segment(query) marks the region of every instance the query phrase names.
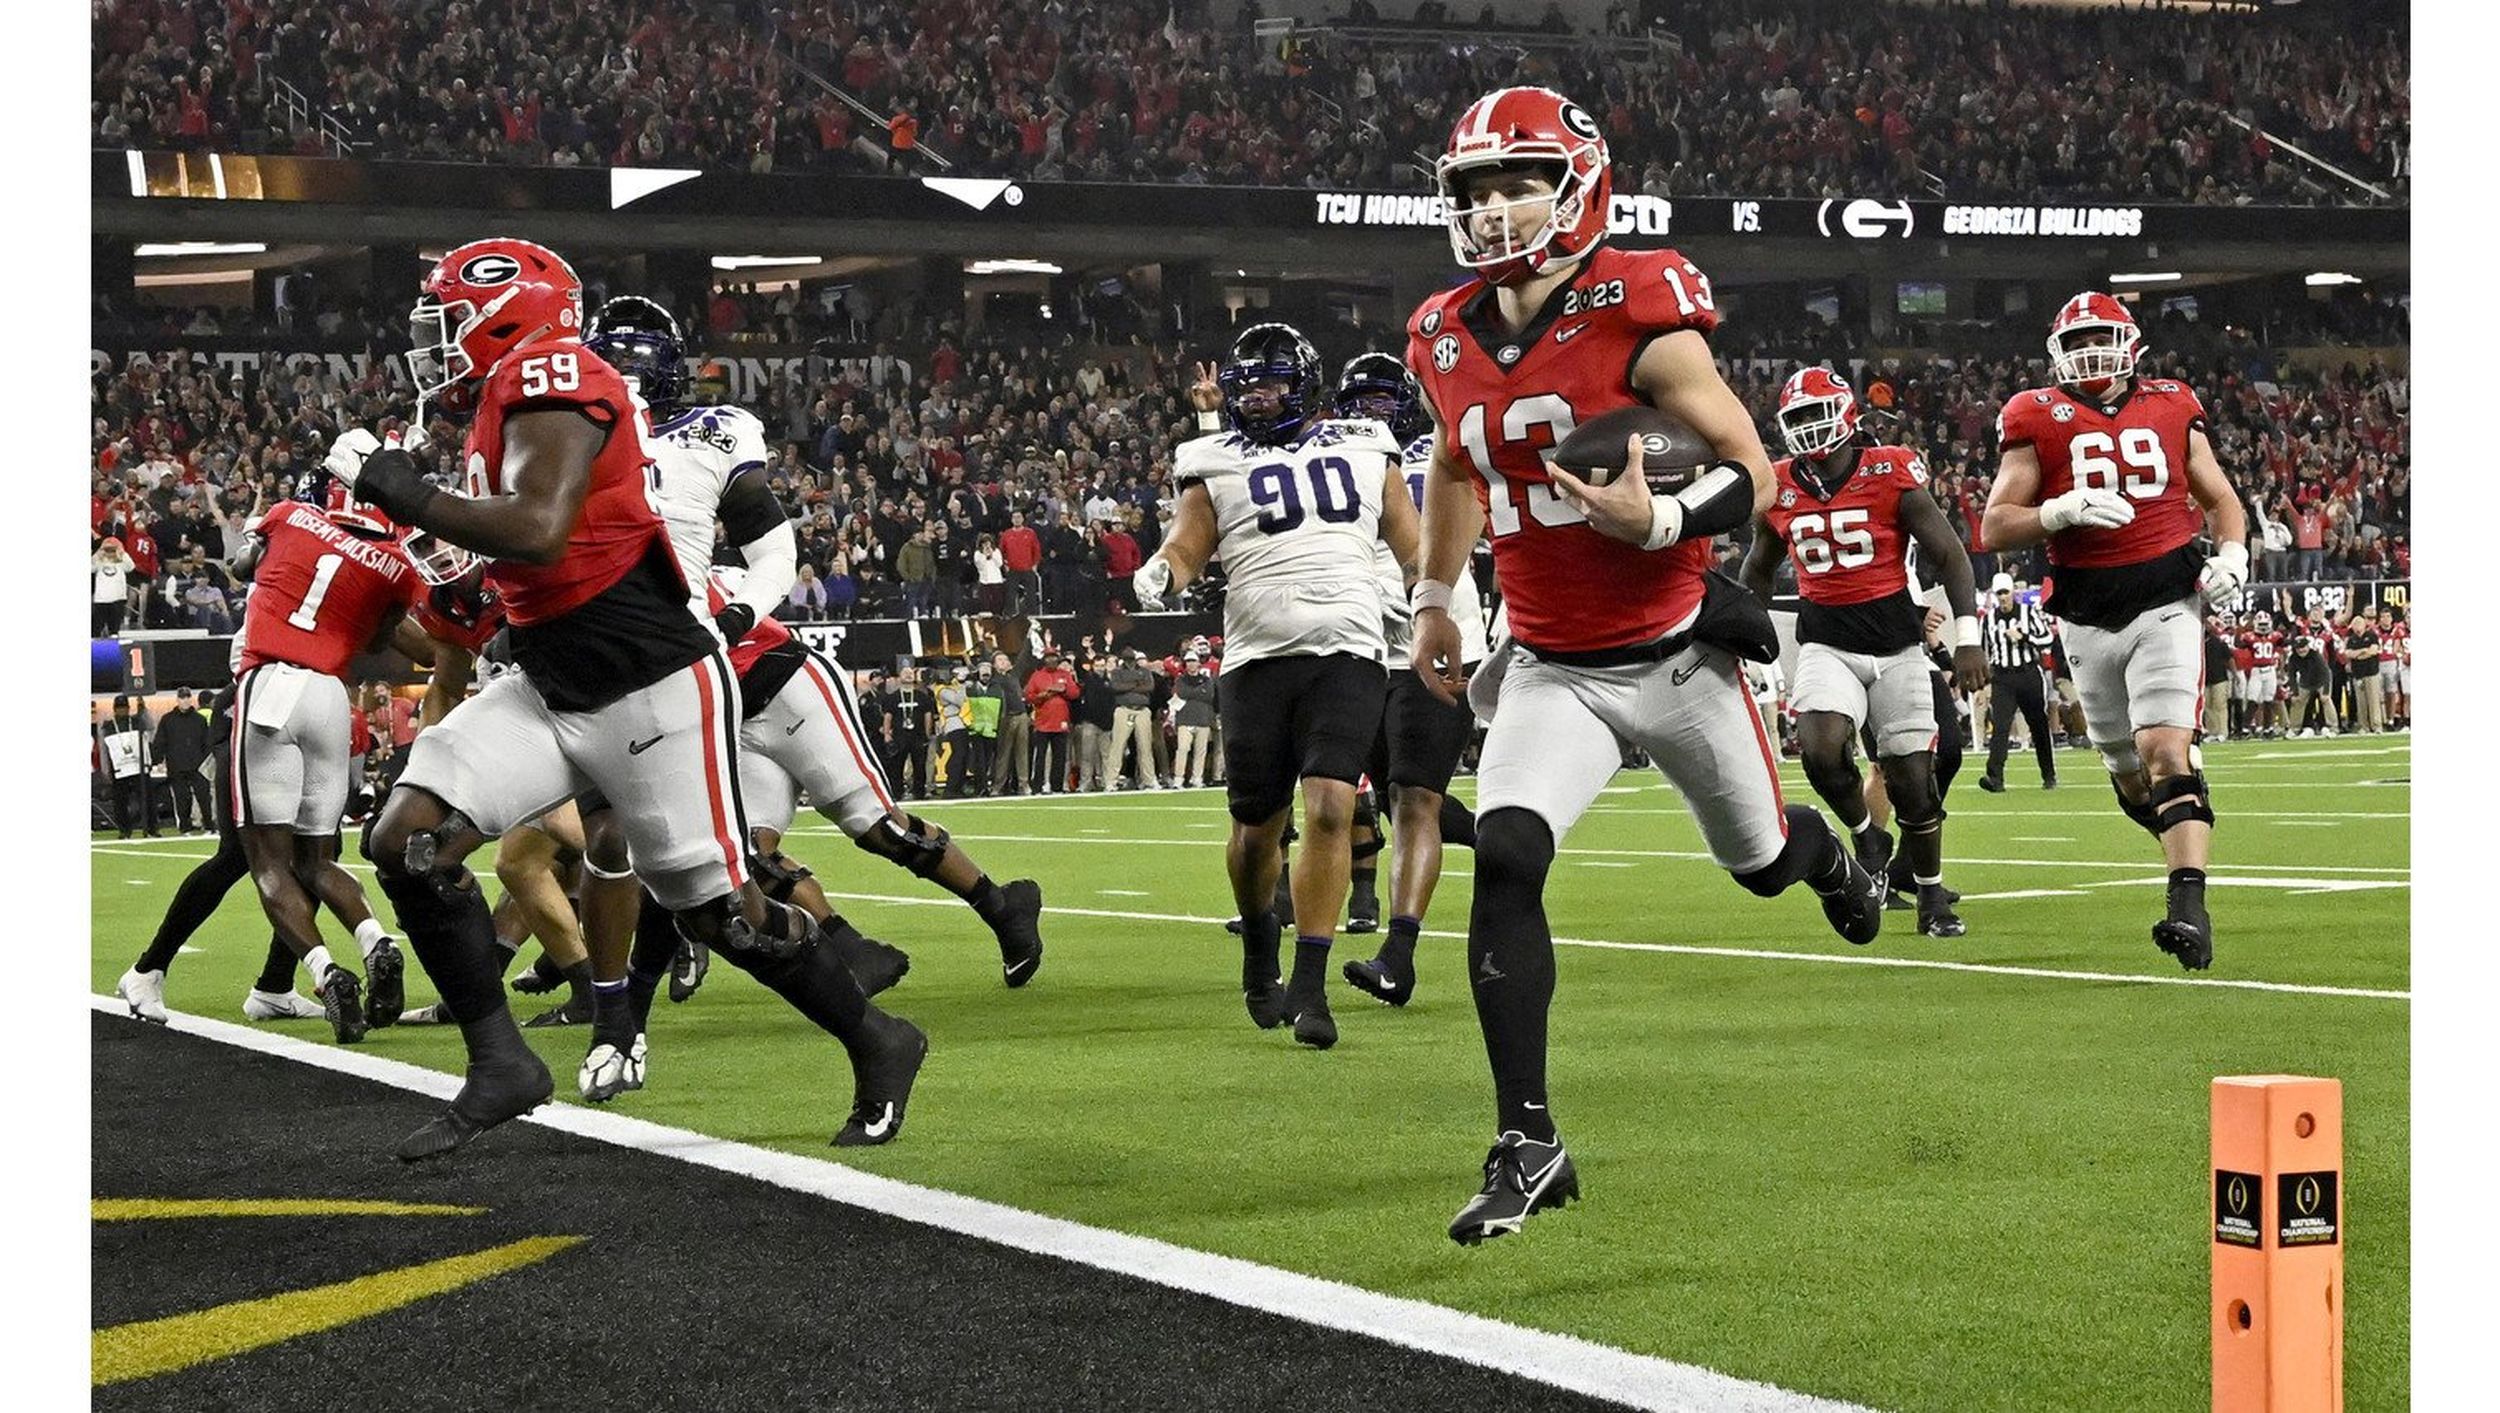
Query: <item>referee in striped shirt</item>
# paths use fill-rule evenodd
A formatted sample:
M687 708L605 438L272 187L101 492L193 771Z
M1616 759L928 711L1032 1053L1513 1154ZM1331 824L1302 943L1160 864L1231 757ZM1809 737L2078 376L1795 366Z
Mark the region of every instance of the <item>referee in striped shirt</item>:
M2020 710L2039 761L2043 789L2057 788L2052 735L2046 711L2041 655L2054 641L2054 632L2047 615L2036 602L2018 601L2012 576L2002 572L1995 574L1983 624L1983 646L1991 668L1990 710L1991 736L1987 766L1979 787L1994 794L2005 791L2004 772L2014 714Z

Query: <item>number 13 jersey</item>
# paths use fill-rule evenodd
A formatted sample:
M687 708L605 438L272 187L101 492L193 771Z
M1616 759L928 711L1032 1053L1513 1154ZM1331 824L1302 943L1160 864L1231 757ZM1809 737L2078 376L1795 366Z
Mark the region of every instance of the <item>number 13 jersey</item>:
M2205 515L2189 493L2187 464L2190 434L2207 426L2200 401L2185 385L2168 379L2138 379L2113 403L2096 403L2059 388L2030 389L2015 395L2002 409L1997 428L2001 452L2031 445L2039 462L2041 503L2078 487L2117 490L2136 511L2132 522L2113 529L2075 527L2048 538L2051 573L2046 607L2059 617L2109 629L2122 627L2145 609L2174 602L2191 592L2203 562L2193 545Z
M1647 400L1631 387L1631 370L1651 342L1682 329L1711 332L1719 320L1708 281L1691 262L1672 250L1626 252L1600 246L1514 338L1500 327L1495 289L1476 279L1423 301L1409 323L1406 359L1434 410L1448 456L1467 467L1487 515L1495 568L1513 637L1533 650L1584 652L1646 644L1680 630L1697 616L1714 551L1706 538L1651 552L1599 533L1555 490L1547 474L1547 454L1584 421Z
M1215 512L1219 556L1227 574L1223 675L1258 659L1347 653L1377 663L1385 661L1382 590L1373 572L1383 502L1400 450L1385 424L1367 418L1316 422L1288 446L1265 446L1232 432L1196 438L1176 448L1173 475L1184 491L1192 481L1204 486Z

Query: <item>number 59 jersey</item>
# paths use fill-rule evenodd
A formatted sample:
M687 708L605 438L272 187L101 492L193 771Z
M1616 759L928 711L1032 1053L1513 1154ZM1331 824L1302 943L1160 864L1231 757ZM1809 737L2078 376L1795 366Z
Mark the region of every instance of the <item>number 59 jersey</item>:
M2031 445L2039 461L2041 502L2080 487L2114 490L2125 496L2136 512L2129 524L2111 529L2076 527L2049 537L2047 548L2052 570L2048 609L2059 616L2101 627L2120 627L2147 608L2176 601L2192 589L2202 562L2193 545L2205 518L2188 487L2189 436L2207 426L2201 403L2185 385L2168 379L2137 379L2116 403L2098 404L2056 387L2025 390L2005 403L1997 425L2001 452Z
M1316 422L1289 446L1267 447L1232 432L1196 438L1176 448L1173 474L1184 490L1192 481L1204 485L1215 513L1218 554L1226 567L1225 648L1220 671L1227 676L1248 662L1269 658L1347 653L1377 663L1385 658L1381 592L1374 576L1374 544L1399 447L1384 424L1367 418Z

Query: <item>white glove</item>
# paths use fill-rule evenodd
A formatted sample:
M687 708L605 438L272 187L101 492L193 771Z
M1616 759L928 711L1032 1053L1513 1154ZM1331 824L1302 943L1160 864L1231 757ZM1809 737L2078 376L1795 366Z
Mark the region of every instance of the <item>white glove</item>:
M1159 612L1164 609L1172 578L1172 566L1166 558L1158 554L1151 557L1133 575L1132 588L1142 611Z
M2041 525L2046 533L2055 534L2071 528L2111 529L2127 525L2134 517L2134 507L2118 491L2096 488L2078 488L2044 502L2040 508Z
M2209 608L2219 610L2231 606L2247 581L2249 572L2249 552L2244 542L2225 542L2216 554L2208 559L2200 572L2197 587Z
M362 428L350 428L332 440L323 463L324 468L332 477L351 488L355 486L367 457L380 448L382 442L371 432Z

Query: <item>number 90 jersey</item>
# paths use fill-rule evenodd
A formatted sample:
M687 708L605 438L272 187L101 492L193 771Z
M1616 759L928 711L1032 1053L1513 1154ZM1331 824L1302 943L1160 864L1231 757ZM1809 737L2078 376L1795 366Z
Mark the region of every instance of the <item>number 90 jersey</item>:
M1584 652L1649 643L1687 626L1698 612L1714 551L1706 538L1651 552L1598 533L1554 488L1547 474L1547 454L1585 420L1646 401L1630 385L1631 370L1651 341L1686 328L1707 334L1719 323L1709 282L1693 263L1672 250L1626 252L1600 246L1515 338L1500 328L1495 290L1478 279L1427 299L1410 319L1406 363L1415 373L1457 460L1468 466L1488 519L1496 573L1514 637L1533 650Z
M2004 404L1997 427L2001 452L2031 445L2039 462L2041 502L2080 487L2119 491L2136 511L2129 524L2111 529L2076 527L2049 537L2047 549L2053 571L2048 609L2059 616L2106 628L2121 626L2142 610L2181 598L2193 587L2202 561L2192 548L2205 517L2188 490L2189 436L2207 426L2201 403L2185 385L2168 379L2137 379L2116 403L2098 404L2056 387L2025 390Z
M1290 445L1272 448L1232 432L1196 438L1176 448L1173 475L1184 491L1192 481L1204 486L1212 505L1227 580L1222 674L1259 659L1348 653L1379 664L1386 657L1380 591L1374 576L1374 544L1399 448L1384 424L1368 418L1318 422Z

